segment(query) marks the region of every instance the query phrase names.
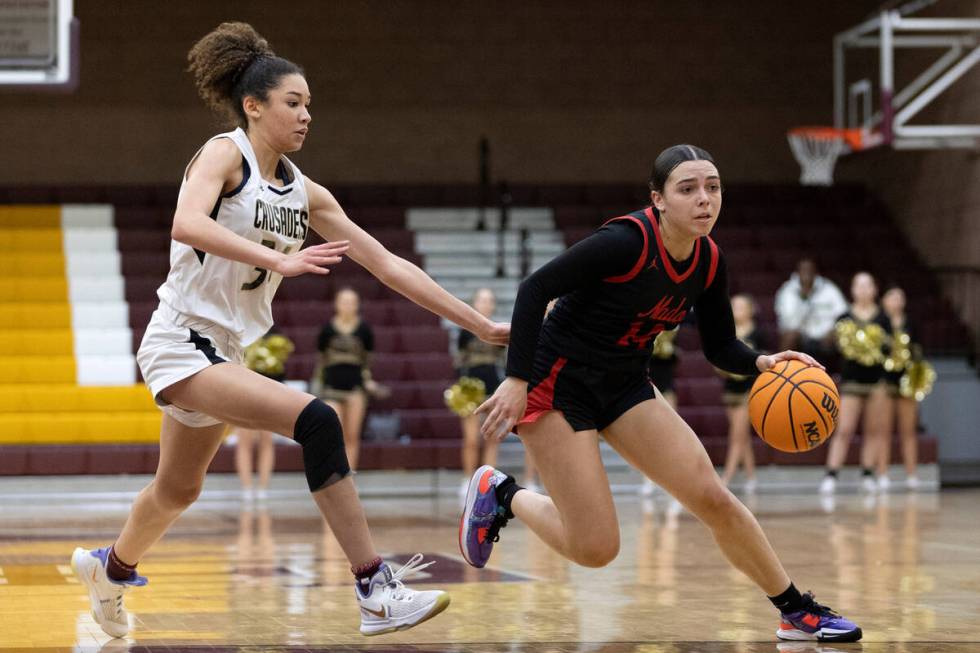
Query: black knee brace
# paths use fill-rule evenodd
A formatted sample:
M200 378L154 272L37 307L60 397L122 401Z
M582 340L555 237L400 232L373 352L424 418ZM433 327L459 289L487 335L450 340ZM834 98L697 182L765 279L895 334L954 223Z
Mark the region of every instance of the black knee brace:
M335 411L317 398L306 406L297 419L294 430L294 439L302 446L305 471L311 493L322 489L348 476L351 472L345 449L341 424Z

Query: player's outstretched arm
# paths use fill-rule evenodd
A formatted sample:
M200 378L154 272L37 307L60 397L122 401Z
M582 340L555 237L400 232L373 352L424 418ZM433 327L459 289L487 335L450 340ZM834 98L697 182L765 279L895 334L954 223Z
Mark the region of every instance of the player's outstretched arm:
M327 266L339 263L348 247L348 243L340 241L303 249L289 256L242 237L221 225L209 215L226 187L241 181L241 152L230 139L223 138L209 141L188 167L187 178L177 202L171 234L173 239L210 254L267 269L289 277L310 273L325 275L329 272Z
M504 345L509 340L510 325L492 322L441 287L419 267L387 250L382 244L348 218L340 205L328 190L307 178L306 184L309 197L311 227L327 241L342 240L351 242L348 255L367 270L380 281L419 305L455 323L477 335L480 339L493 344Z

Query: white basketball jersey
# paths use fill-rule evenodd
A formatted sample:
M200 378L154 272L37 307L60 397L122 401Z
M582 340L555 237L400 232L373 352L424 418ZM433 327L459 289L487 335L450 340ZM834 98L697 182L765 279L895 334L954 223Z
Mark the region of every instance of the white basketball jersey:
M205 253L177 241L171 241L169 276L157 293L160 300L180 313L204 319L223 328L239 340L239 345L246 346L266 333L273 323L271 302L282 279L281 275L247 264ZM220 196L210 216L234 233L283 253L291 253L300 249L309 231L309 203L303 175L298 168L284 157L277 170L277 176L289 177L289 183L280 187L262 179L256 157L246 134L241 128L211 138L230 138L242 152L243 180L238 187ZM187 179L186 170L180 192L184 192Z

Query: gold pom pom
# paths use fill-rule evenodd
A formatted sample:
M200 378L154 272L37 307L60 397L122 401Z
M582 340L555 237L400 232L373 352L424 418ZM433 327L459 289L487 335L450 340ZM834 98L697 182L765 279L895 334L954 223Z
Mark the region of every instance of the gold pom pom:
M896 331L891 340L891 352L884 362L884 367L887 372L898 372L904 370L910 362L912 358L911 339L908 333L900 331Z
M273 334L261 338L247 347L244 353L244 363L250 369L266 376L277 377L284 373L285 362L294 349L293 343L286 337L280 334Z
M854 321L849 319L840 321L834 326L839 350L846 359L854 361L864 366L869 367L883 362L885 358L882 350L886 337L885 331L878 324L869 324L860 328Z
M659 333L655 339L652 352L653 358L668 359L674 355L675 349L674 341L679 331L679 327Z
M461 417L467 417L473 414L476 409L486 400L486 388L484 382L478 378L468 377L463 377L452 386L444 391L444 397L446 405L452 412Z
M937 376L935 370L931 364L922 358L921 349L917 345L911 355L913 361L906 367L906 371L899 380L899 392L902 397L913 398L917 401L921 401L932 392Z

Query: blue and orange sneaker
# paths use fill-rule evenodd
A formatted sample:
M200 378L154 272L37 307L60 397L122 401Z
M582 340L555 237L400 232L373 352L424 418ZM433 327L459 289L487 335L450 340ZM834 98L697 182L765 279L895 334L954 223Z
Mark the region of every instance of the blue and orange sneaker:
M781 613L781 624L776 633L780 639L831 642L854 642L862 639L862 630L854 623L846 619L831 609L816 602L812 593L808 592L803 595L803 609L792 613Z
M470 481L468 486L459 528L459 546L464 559L474 567L481 568L485 566L493 549L494 543L499 540L499 530L508 524L504 508L499 503L494 490L509 477L487 464L476 470Z

